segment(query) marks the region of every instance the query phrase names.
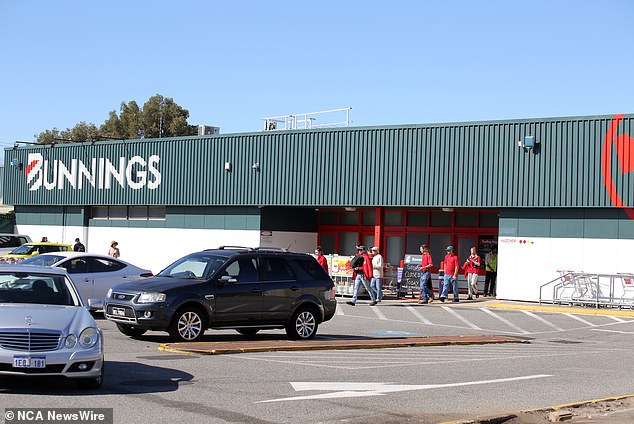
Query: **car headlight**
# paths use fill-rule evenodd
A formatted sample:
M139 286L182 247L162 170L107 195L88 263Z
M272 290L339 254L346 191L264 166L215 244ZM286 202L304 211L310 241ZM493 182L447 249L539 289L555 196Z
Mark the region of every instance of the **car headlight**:
M97 329L91 327L88 328L84 329L81 333L79 337L79 343L82 348L88 349L94 346L97 342L99 337Z
M164 293L152 292L142 292L139 296L137 300L138 303L155 303L164 302L166 297Z
M75 335L73 334L69 334L66 338L65 342L64 344L65 348L70 349L74 347L77 341L77 339Z
M107 293L106 298L111 298L112 294L112 288L110 288Z

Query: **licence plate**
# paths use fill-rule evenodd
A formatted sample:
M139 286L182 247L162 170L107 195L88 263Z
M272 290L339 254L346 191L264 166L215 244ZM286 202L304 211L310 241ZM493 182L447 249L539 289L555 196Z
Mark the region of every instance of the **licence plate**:
M112 315L121 316L121 317L125 317L125 309L123 308L112 307Z
M46 356L13 356L13 368L46 368Z

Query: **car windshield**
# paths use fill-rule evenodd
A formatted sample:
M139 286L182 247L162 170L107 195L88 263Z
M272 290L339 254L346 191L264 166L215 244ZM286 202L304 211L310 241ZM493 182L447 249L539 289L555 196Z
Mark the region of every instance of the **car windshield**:
M158 276L175 278L198 279L208 279L227 261L226 257L219 256L203 253L197 253L183 257L159 273Z
M19 264L32 265L47 266L51 266L55 263L63 259L63 256L53 255L40 255L35 257L27 258Z
M20 303L75 306L81 305L75 293L68 285L71 283L62 275L22 272L15 273L5 272L0 272L0 303Z
M37 245L24 244L11 251L10 254L23 255L28 255L32 253L37 250Z

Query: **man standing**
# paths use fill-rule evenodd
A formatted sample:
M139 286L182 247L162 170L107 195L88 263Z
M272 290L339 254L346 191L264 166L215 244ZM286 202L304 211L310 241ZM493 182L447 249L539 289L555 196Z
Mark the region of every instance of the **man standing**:
M457 255L455 255L453 246L447 246L447 254L444 260L444 274L443 290L440 299L442 303L447 299L450 285L451 287L452 285L454 297L453 302L459 302L458 282L457 279L459 267L459 263Z
M328 264L327 260L323 254L323 251L321 246L317 246L317 247L315 251L316 258L319 264L323 267L327 274L329 272Z
M78 252L85 252L85 246L81 243L79 238L77 238L75 239L75 243L73 246L73 251Z
M486 271L484 291L484 296L496 296L496 287L497 265L498 258L497 257L497 248L493 247L491 251L485 255L485 261Z
M431 275L430 270L433 265L432 257L431 257L429 249L426 244L425 246L424 244L420 246L420 251L422 255L421 265L419 265L419 268L422 272L420 279L420 295L418 303L421 304L426 304L433 301L434 296L432 290L431 291L428 284L431 280Z
M376 305L376 300L375 293L369 285L368 281L372 276L372 265L370 257L366 254L364 245L357 245L357 255L352 259L350 263L353 270L354 288L352 300L345 303L354 306L356 303L360 288L362 284L370 296L371 301L370 306Z
M372 277L370 285L375 292L376 296L376 301L381 303L382 297L382 285L384 274L384 261L382 255L380 255L378 246L374 246L371 250L372 254Z

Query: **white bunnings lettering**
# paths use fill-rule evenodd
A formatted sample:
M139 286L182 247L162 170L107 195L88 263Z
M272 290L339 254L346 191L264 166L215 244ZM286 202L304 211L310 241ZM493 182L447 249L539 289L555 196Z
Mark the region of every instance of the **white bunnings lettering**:
M43 185L46 190L62 190L66 188L81 190L85 187L108 190L117 185L123 188L128 187L136 191L143 188L156 189L161 183L162 179L158 166L161 158L157 155L151 155L147 160L140 156L133 156L129 160L125 157L119 157L117 161L111 161L106 158L92 158L85 162L77 159L72 159L69 165L59 160L44 160L42 155L38 153L31 153L28 157L28 165L25 171L25 176L30 191L39 190Z

